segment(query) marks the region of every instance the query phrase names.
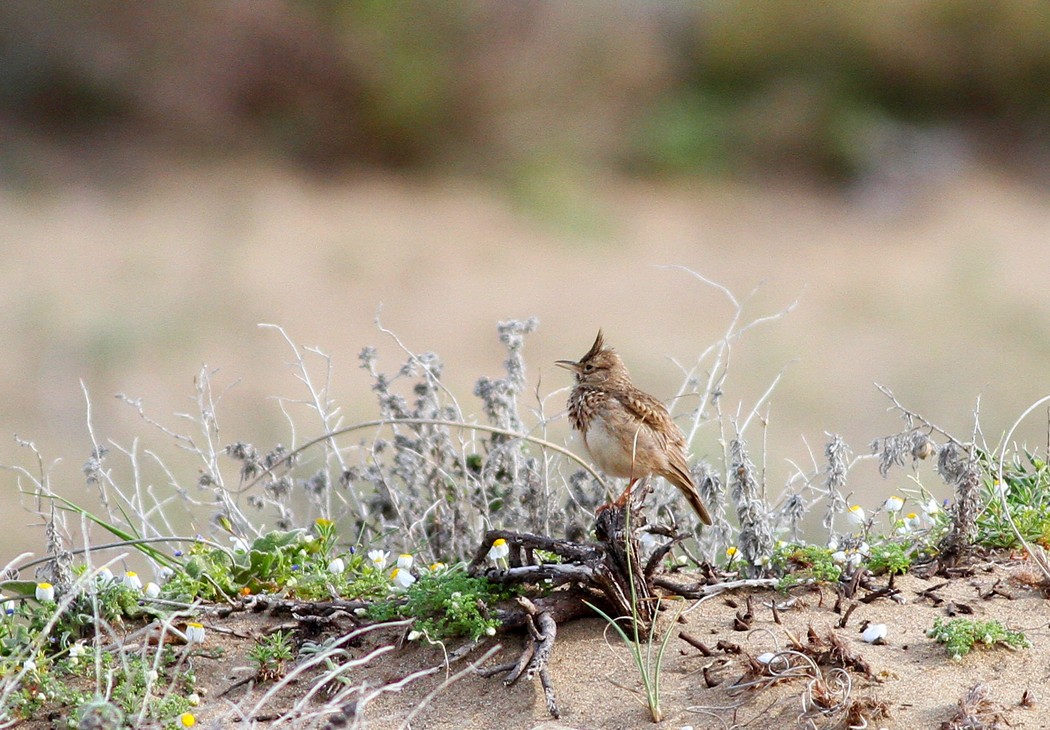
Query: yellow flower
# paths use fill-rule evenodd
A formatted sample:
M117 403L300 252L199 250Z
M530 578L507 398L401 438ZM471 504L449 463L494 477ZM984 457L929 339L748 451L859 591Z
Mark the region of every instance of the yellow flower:
M726 554L728 558L733 558L737 553L737 549L735 546L731 546L726 549Z
M391 580L397 585L402 588L409 588L417 579L407 570L399 568L394 568L390 575Z
M488 557L494 561L505 559L509 556L509 546L505 538L498 538L493 542L488 554Z
M182 727L186 728L190 728L196 726L196 720L195 716L191 713L187 712L180 716L180 722Z
M187 623L185 632L187 641L189 643L203 643L205 638L205 630L202 624L194 622Z

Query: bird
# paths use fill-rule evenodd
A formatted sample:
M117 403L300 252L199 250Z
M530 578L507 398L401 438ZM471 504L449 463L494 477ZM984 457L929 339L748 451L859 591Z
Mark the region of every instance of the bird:
M700 496L686 459L686 439L663 403L658 399L634 386L628 370L614 349L606 345L601 329L589 351L577 361L559 360L554 363L574 373L575 381L568 400L568 413L573 428L580 433L587 451L602 471L608 475L631 480L623 493L612 505L623 507L637 481L652 475L664 477L681 491L703 524L712 525L712 519Z

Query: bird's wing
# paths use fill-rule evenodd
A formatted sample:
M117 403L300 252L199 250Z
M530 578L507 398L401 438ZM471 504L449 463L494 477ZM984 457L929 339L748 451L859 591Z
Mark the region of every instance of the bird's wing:
M678 426L673 420L664 404L654 397L640 390L616 393L616 399L622 404L629 414L640 421L652 431L652 435L665 448L674 446L683 451L686 444L684 436Z

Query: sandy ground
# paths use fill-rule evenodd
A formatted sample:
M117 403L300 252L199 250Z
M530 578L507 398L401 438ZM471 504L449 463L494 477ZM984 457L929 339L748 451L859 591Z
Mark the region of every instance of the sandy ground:
M539 683L524 681L506 688L498 677L487 679L469 673L450 683L447 677L464 669L466 661L444 669L442 649L408 644L347 673L350 683L379 687L431 666L443 667L437 674L413 682L370 703L364 713L364 726L372 730L403 728L450 730L565 728L612 730L652 727L669 728L796 727L809 680L797 677L776 683L763 681L742 692L732 689L747 673L747 657L790 647L792 635L805 644L810 628L823 639L836 634L852 656L870 665L871 675L851 668L842 704L858 703L872 728L938 728L955 716L959 702L977 682L986 685L988 702L977 727L1050 728L1050 699L1046 691L1050 660L1050 614L1044 593L1031 585L1036 573L1023 561L1003 559L978 565L971 574L948 581L907 576L896 580L897 599L880 598L865 604L866 589L855 594L857 605L842 629L833 589L795 588L789 595L765 590L738 590L688 604L678 623L665 618L659 630L673 632L663 669L661 694L665 720L653 725L640 698L638 675L624 646L599 618L573 621L560 627L550 670L562 716L557 724L548 716ZM209 638L203 651L190 660L206 699L196 712L201 728L233 727L231 719L250 709L271 685L230 687L252 672L246 653L258 635L281 620L262 615L235 613L230 619L205 621ZM1028 650L978 649L954 662L925 632L937 618L959 613L978 620L995 619L1026 634L1034 645ZM288 710L311 686L309 673L265 703L257 715L273 718ZM870 645L859 634L866 621L888 625L886 644ZM355 660L395 638L380 633L352 649ZM509 635L496 638L506 648L490 662L516 658L521 637ZM844 728L842 711L812 718L816 728ZM734 618L745 611L749 597L755 614L747 631L734 626ZM714 651L709 657L678 637L684 631ZM718 649L721 641L739 647L740 653ZM778 624L770 606L775 599L781 607ZM827 666L821 668L824 678L832 677ZM477 657L491 644L480 647L472 656ZM46 724L29 723L26 727L43 728Z

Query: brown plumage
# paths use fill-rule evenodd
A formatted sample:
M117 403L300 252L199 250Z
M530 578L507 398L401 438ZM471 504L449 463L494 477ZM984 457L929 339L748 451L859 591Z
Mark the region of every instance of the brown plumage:
M573 428L580 432L587 450L598 466L610 476L630 479L629 485L615 504L623 505L636 481L651 475L663 476L681 491L703 523L710 526L711 519L691 476L685 454L686 440L661 401L633 386L626 367L613 349L605 346L601 330L591 348L579 361L560 360L555 363L575 373L575 384L568 401L569 415Z

